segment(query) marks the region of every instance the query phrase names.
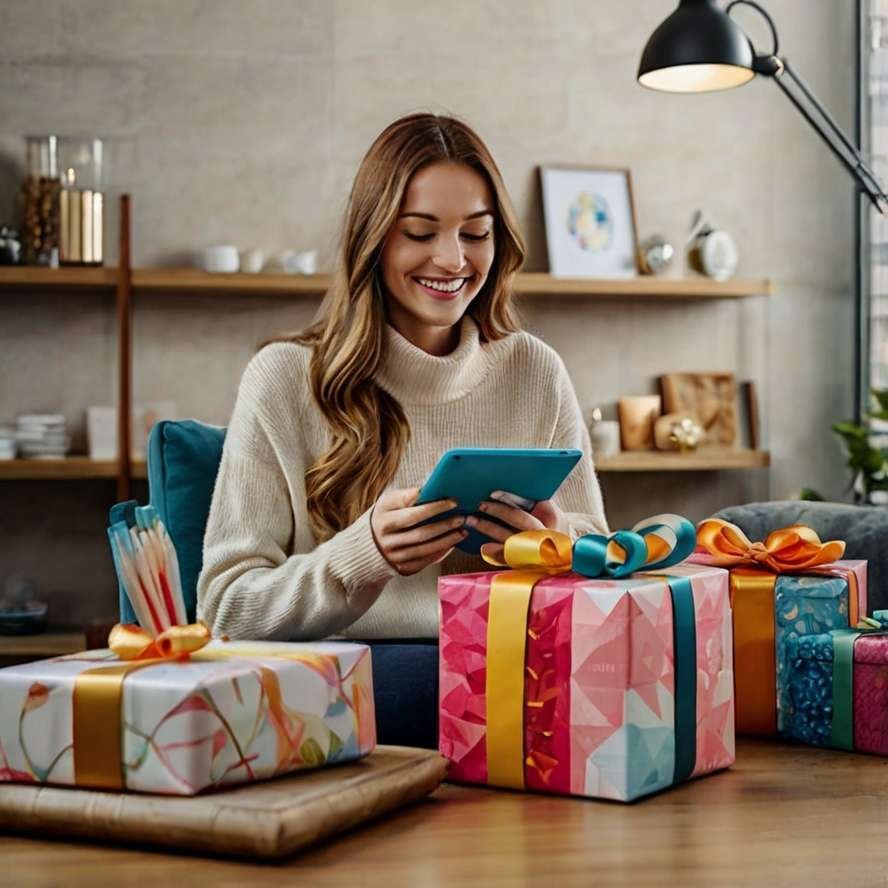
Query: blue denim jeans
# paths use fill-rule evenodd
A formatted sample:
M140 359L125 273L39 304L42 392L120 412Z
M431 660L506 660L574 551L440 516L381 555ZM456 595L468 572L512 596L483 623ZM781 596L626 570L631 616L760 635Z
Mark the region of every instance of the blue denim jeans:
M403 640L367 641L372 651L372 666L378 743L437 749L438 676L438 640L409 639Z

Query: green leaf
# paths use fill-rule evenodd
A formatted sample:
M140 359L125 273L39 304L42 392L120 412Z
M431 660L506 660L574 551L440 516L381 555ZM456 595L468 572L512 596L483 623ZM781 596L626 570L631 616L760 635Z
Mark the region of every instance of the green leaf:
M820 502L824 501L824 497L818 492L810 488L803 487L798 498L802 501L816 501Z
M833 425L832 430L843 437L847 440L866 439L868 434L868 430L862 426L849 422L841 422Z
M879 412L888 413L888 389L872 389L872 394L879 408Z

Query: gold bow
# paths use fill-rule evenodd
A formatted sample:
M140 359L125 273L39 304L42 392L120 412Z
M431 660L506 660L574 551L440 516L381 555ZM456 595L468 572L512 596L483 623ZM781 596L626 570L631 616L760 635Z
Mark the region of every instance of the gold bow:
M519 532L508 537L503 545L485 544L481 547L482 558L491 565L502 567L509 567L515 570L530 569L543 571L548 575L556 575L570 572L572 563L572 545L569 536L559 531L548 529L540 529Z
M109 648L122 660L126 661L166 659L186 659L191 654L206 646L211 639L210 631L204 623L197 622L192 624L171 626L156 636L152 636L141 627L135 624L116 624L110 632L108 642Z
M697 531L697 543L710 557L712 565L723 567L746 566L761 566L777 573L793 571L801 571L838 560L844 555L845 542L837 540L822 542L813 528L803 525L794 525L774 531L762 542L751 542L739 527L721 519L711 518L700 522Z

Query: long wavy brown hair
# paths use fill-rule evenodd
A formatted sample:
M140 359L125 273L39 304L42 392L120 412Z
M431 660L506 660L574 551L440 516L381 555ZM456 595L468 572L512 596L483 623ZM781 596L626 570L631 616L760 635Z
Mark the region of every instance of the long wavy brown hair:
M338 265L332 283L312 324L301 331L272 339L311 346L310 388L332 431L331 447L305 471L307 506L312 533L320 543L355 521L378 497L392 480L410 438L409 424L400 403L373 380L384 356L385 307L380 257L387 234L395 222L410 178L420 169L437 162L463 163L481 174L488 181L495 199L494 233L495 255L487 280L466 311L477 323L483 341L497 340L522 328L512 303L511 280L524 261L525 248L513 208L500 173L486 145L466 123L452 117L419 112L394 121L376 139L360 164L349 198Z

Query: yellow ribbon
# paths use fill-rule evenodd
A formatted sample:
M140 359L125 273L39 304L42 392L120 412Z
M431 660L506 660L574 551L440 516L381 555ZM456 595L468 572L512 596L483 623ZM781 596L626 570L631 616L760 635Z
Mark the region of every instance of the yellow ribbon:
M482 556L489 564L513 568L492 578L490 593L487 635L487 661L486 682L487 728L486 741L489 784L519 789L524 789L524 669L528 611L534 585L541 578L571 572L571 538L558 531L542 529L515 533L506 540L501 553L498 546L482 547Z
M845 550L845 542L837 540L822 542L814 529L804 525L794 525L771 532L764 542L751 542L739 527L721 519L711 518L701 522L697 529L697 545L711 556L711 561L715 566L726 567L742 566L763 567L778 573L793 571L801 571L841 559Z
M116 624L109 633L108 646L123 661L151 659L182 659L202 648L211 640L211 634L207 626L200 621L192 624L172 626L154 637L141 627L135 624Z

